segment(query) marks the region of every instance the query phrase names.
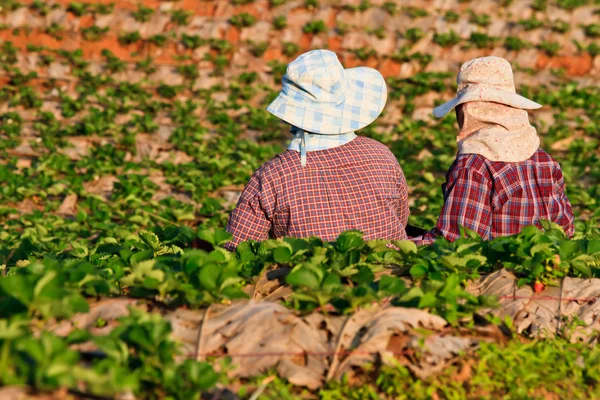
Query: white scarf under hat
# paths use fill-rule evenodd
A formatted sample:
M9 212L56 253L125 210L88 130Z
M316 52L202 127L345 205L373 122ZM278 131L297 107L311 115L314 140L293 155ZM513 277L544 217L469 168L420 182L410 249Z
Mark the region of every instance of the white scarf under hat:
M536 152L540 144L540 140L534 127L530 125L527 111L496 103L484 101L462 103L462 110L464 117L464 121L457 138L459 154L479 154L491 161L510 162L518 162L527 160Z
M334 148L349 143L357 137L354 132L334 135L318 134L307 132L293 125L290 130L294 137L288 146L288 150L292 150L300 152L301 158L301 165L302 167L306 166L306 151L316 151Z

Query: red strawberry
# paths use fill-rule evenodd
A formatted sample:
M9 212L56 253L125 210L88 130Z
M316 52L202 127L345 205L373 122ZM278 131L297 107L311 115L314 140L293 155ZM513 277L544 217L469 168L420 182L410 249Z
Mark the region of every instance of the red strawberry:
M539 293L543 291L545 287L543 283L539 282L535 282L533 286L534 291L535 293Z

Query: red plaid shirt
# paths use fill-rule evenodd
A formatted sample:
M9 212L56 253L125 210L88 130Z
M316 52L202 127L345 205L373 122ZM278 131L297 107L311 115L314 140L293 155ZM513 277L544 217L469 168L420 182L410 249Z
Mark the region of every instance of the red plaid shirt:
M459 226L463 226L478 233L485 240L519 233L526 225L539 225L540 219L550 220L563 227L568 237L574 234L574 219L571 205L564 191L564 180L559 164L544 151L539 148L530 159L517 163L493 162L480 155L474 154L465 154L459 155L447 173L446 182L442 187L444 203L436 228L422 236L410 239L419 244L433 243L440 234L452 242L460 237Z
M407 186L403 172L395 157L386 146L374 140L360 136L345 145L329 149L307 152L307 166L301 167L300 152L289 150L277 156L259 168L250 179L228 221L227 230L235 238L225 246L232 251L240 242L248 240L262 241L270 237L304 237L317 236L326 241L333 241L344 231L354 229L362 231L366 240L375 239L406 240L405 228L409 213L407 202Z

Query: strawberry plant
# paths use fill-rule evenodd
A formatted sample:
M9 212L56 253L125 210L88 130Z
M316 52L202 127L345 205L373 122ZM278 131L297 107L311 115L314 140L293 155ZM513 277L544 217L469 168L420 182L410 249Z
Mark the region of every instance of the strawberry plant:
M284 16L278 16L274 18L272 24L275 30L280 30L284 29L287 25L287 18Z
M188 10L179 9L175 9L177 10L172 11L171 15L171 19L170 19L172 23L179 26L183 26L187 25L192 14L192 12Z
M284 55L288 57L292 57L299 53L300 49L298 45L296 43L290 42L284 42L282 45L282 51Z
M534 0L531 6L535 11L546 11L547 7L547 0Z
M345 9L349 11L356 12L363 12L367 10L371 7L371 4L369 0L361 0L360 4L354 5L345 5L344 8Z
M154 13L154 9L150 8L151 7L146 7L140 4L137 10L132 12L131 14L136 21L141 22L148 22Z
M168 36L163 34L157 34L149 37L148 40L152 43L159 47L161 47L165 46L168 40Z
M482 49L491 47L498 39L497 37L493 37L486 34L485 33L473 32L468 39L469 43L473 44L477 48Z
M96 14L103 15L108 15L113 13L115 6L115 2L110 2L112 3L101 3L89 4L89 6L88 10L91 14L96 15Z
M235 15L229 20L231 24L239 28L243 28L252 26L256 22L256 18L252 15L247 13L243 13Z
M108 70L113 73L124 71L126 67L126 64L112 53L110 50L104 49L101 52L101 53L105 60L105 65Z
M180 40L182 45L187 49L196 49L206 44L207 42L206 40L197 35L188 35L184 33L183 33Z
M63 28L59 25L55 23L53 23L45 29L46 33L58 40L62 40L64 36L64 28Z
M85 14L88 9L88 5L86 3L78 2L70 2L67 8L67 11L72 13L73 14L78 17L80 17Z
M195 80L199 75L198 69L196 65L194 64L190 64L188 65L179 65L177 68L177 72L183 76L186 80Z
M372 49L366 48L362 48L356 49L352 51L358 59L364 61L372 57L376 56L376 51Z
M450 10L445 12L444 17L445 20L451 23L457 22L459 19L459 14L454 11Z
M454 30L451 30L447 33L442 33L444 34L436 33L434 34L433 38L433 42L443 47L452 47L460 42L460 38Z
M261 57L265 53L269 46L269 43L265 41L265 42L254 43L250 43L250 53L256 57Z
M319 34L327 31L327 28L325 24L322 20L315 20L317 21L312 21L307 23L303 28L303 31L306 33L316 35L314 34Z
M471 10L468 10L469 18L469 22L481 27L486 27L490 25L491 21L490 16L486 14L476 13Z
M378 39L384 39L386 36L385 30L382 26L378 28L373 29L369 29L368 28L367 33L375 35Z
M310 10L313 9L318 8L319 6L319 4L318 0L304 0L304 7Z
M397 11L398 7L396 3L397 2L387 1L383 3L382 8L384 10L389 14L391 15L395 15Z
M101 28L96 25L91 25L93 26L83 28L81 29L82 37L87 41L97 41L99 40L109 31L109 27L107 27Z
M584 27L584 32L588 37L595 38L600 37L600 23L594 23L596 24L592 24L586 25Z
M526 31L534 30L539 28L543 26L543 21L537 19L535 15L527 19L523 19L518 21L518 24L522 26Z
M406 7L402 7L402 11L406 13L406 15L410 17L408 18L414 19L427 16L428 14L427 10L423 8L414 7L410 6L404 6Z
M23 4L16 0L4 0L0 5L0 13L2 13L11 12L16 10L23 6Z
M556 55L561 48L561 47L560 43L556 42L546 41L546 40L541 42L538 46L539 49L544 51L547 55L552 56Z
M132 32L124 33L119 35L118 39L120 44L125 45L129 45L137 42L141 40L142 39L141 35L138 31L134 31Z
M585 5L589 3L589 0L556 0L556 2L557 6L563 9L568 10L573 10L577 8Z
M515 36L509 36L505 38L504 43L504 48L510 51L518 51L531 47L531 44Z
M29 8L37 13L42 16L46 16L53 9L55 9L59 6L56 4L48 4L40 0L35 0L30 4Z
M405 32L404 37L409 41L412 43L415 43L424 37L424 32L419 28L410 28Z
M568 22L561 20L556 20L552 22L551 26L551 30L555 32L561 33L565 33L569 31L570 29L570 25Z

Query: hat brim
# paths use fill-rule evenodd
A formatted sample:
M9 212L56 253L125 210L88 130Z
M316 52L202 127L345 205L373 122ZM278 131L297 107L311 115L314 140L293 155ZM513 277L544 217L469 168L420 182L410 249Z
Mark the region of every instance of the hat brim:
M381 113L387 101L387 90L385 80L377 70L366 67L357 67L344 70L349 88L344 101L334 106L324 107L318 103L302 104L287 96L282 93L267 107L267 111L290 124L309 132L330 135L349 133L363 128L372 123Z
M479 87L469 88L449 101L435 108L433 111L435 117L440 118L444 116L458 105L469 102L482 101L488 101L503 104L515 108L528 110L541 108L541 105L518 94L509 92L501 89L487 86L488 87Z

